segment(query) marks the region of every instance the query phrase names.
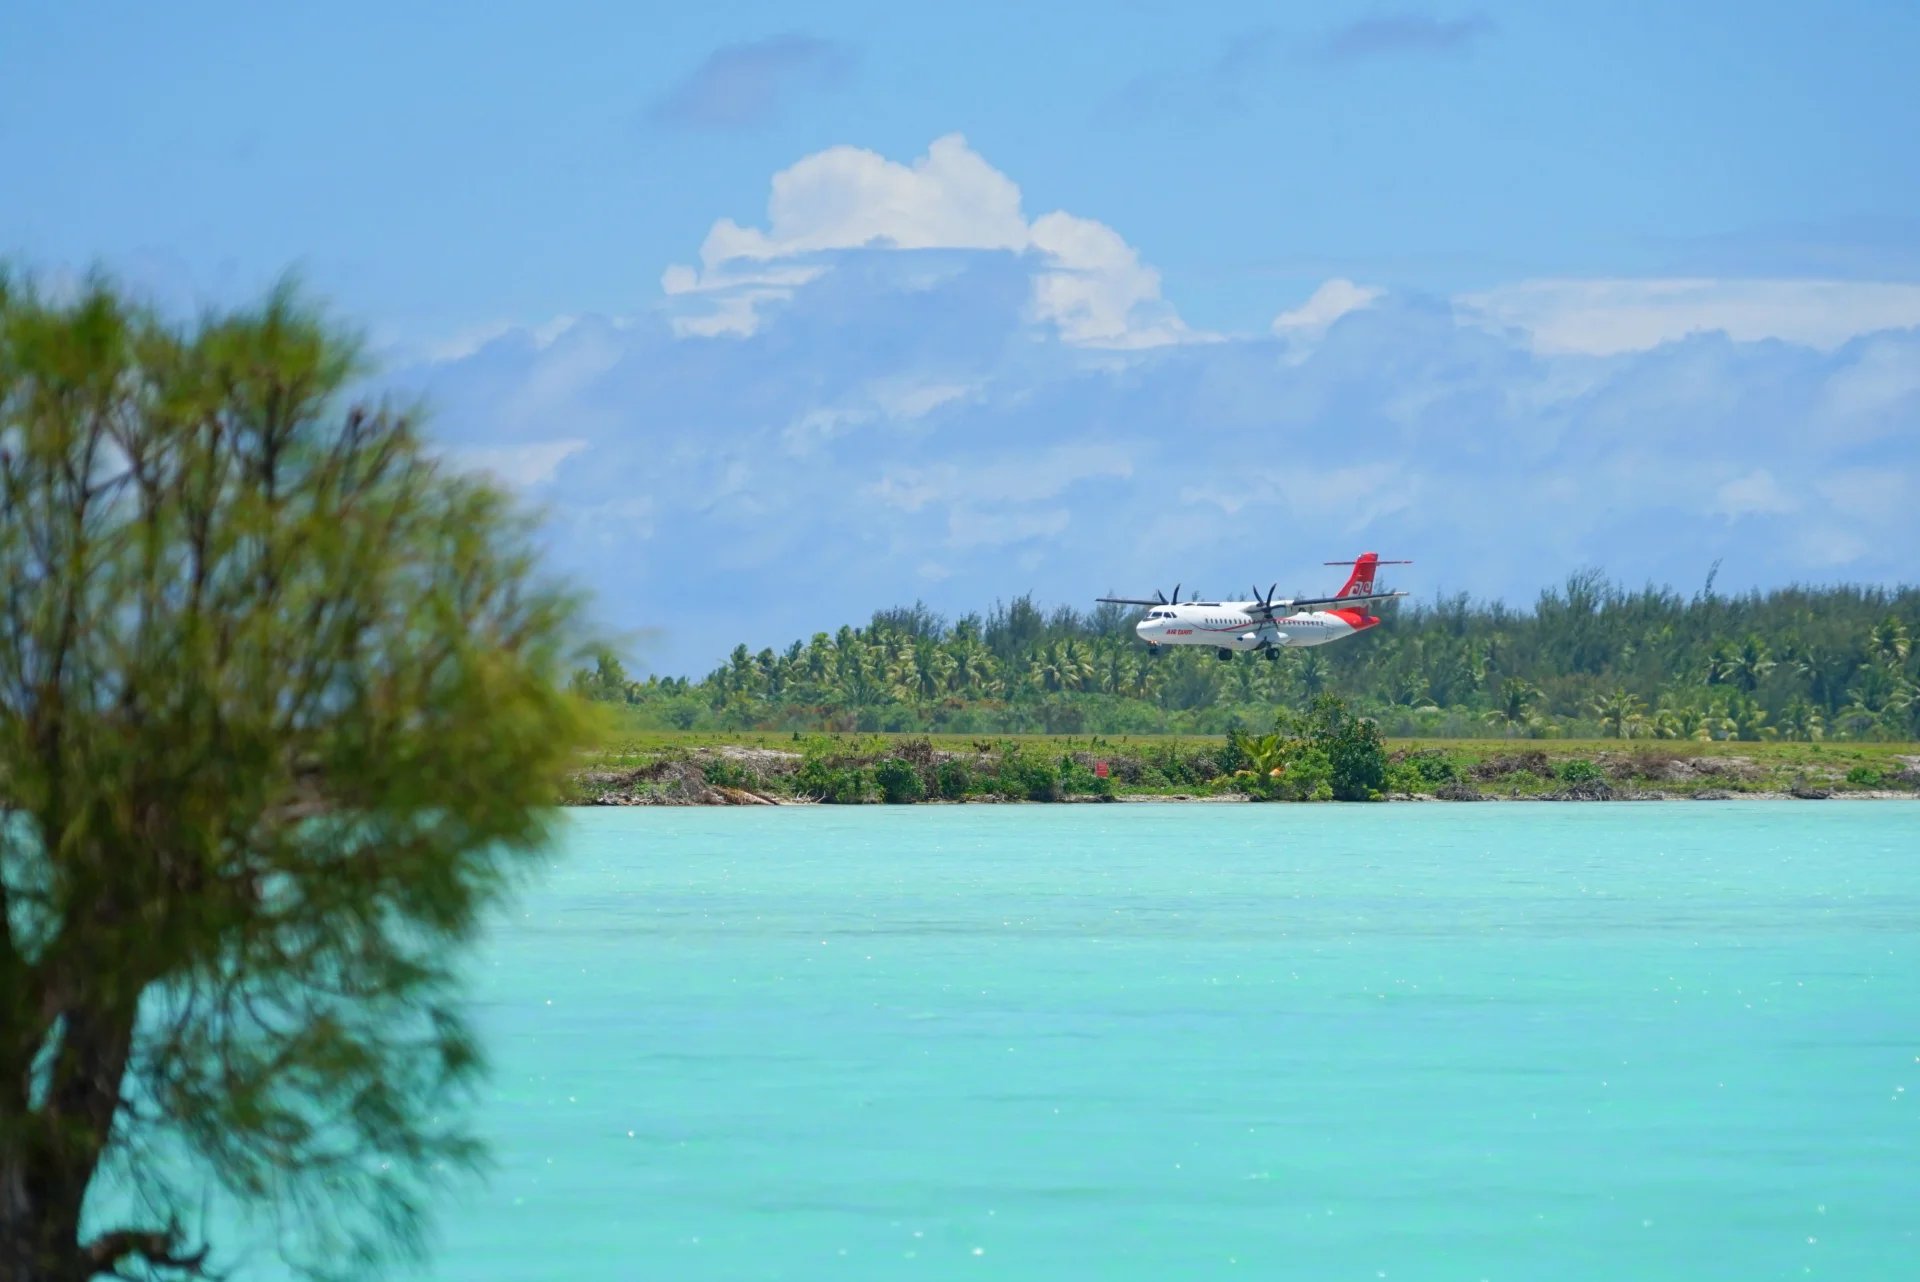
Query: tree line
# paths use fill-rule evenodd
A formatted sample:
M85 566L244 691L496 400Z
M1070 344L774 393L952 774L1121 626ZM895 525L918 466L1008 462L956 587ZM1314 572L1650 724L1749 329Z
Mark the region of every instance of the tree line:
M1153 658L1131 631L1140 613L1117 607L1044 609L1027 595L951 622L921 604L879 611L866 623L756 652L742 643L705 678L631 677L611 652L575 674L574 688L591 699L626 705L636 727L980 733L1216 733L1268 723L1277 707L1306 711L1321 694L1337 693L1397 736L1605 737L1670 739L1909 740L1920 738L1920 675L1911 638L1920 630L1920 589L1854 585L1796 586L1737 594L1716 593L1712 578L1690 597L1668 588L1629 589L1584 569L1522 609L1457 595L1422 604L1387 603L1381 627L1340 643L1218 662L1210 649L1177 649Z

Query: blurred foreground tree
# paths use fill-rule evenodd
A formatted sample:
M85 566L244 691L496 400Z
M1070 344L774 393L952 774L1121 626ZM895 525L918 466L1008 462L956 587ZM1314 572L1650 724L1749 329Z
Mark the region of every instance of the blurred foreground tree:
M501 493L434 463L407 414L339 404L359 368L354 344L279 290L257 310L172 327L98 284L62 303L0 278L0 1077L0 1282L192 1275L209 1270L205 1206L266 1215L289 1261L310 1272L354 1276L420 1248L426 1198L436 1184L479 1158L461 1109L480 1062L457 1008L456 956L521 860L542 843L559 772L581 726L559 682L574 603L536 575L524 523Z

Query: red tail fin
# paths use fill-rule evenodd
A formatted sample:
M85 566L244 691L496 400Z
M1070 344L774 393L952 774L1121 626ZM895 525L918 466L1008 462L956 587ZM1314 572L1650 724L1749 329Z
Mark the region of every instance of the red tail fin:
M1376 552L1366 552L1356 559L1353 570L1349 579L1338 595L1342 597L1354 595L1366 595L1373 591L1376 567L1379 559Z

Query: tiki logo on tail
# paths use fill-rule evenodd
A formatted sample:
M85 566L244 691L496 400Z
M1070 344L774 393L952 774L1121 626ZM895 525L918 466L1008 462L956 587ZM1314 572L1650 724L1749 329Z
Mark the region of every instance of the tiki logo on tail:
M1353 569L1349 579L1338 595L1343 597L1370 594L1373 589L1378 557L1377 553L1369 552L1363 554L1353 562Z

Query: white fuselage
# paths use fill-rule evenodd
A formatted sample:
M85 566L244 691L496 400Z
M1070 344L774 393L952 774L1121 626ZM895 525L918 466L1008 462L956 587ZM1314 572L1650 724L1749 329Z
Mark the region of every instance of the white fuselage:
M1187 645L1241 651L1269 648L1314 646L1348 637L1373 626L1380 621L1360 610L1306 611L1269 620L1257 612L1258 602L1186 602L1152 606L1135 631L1149 645Z

